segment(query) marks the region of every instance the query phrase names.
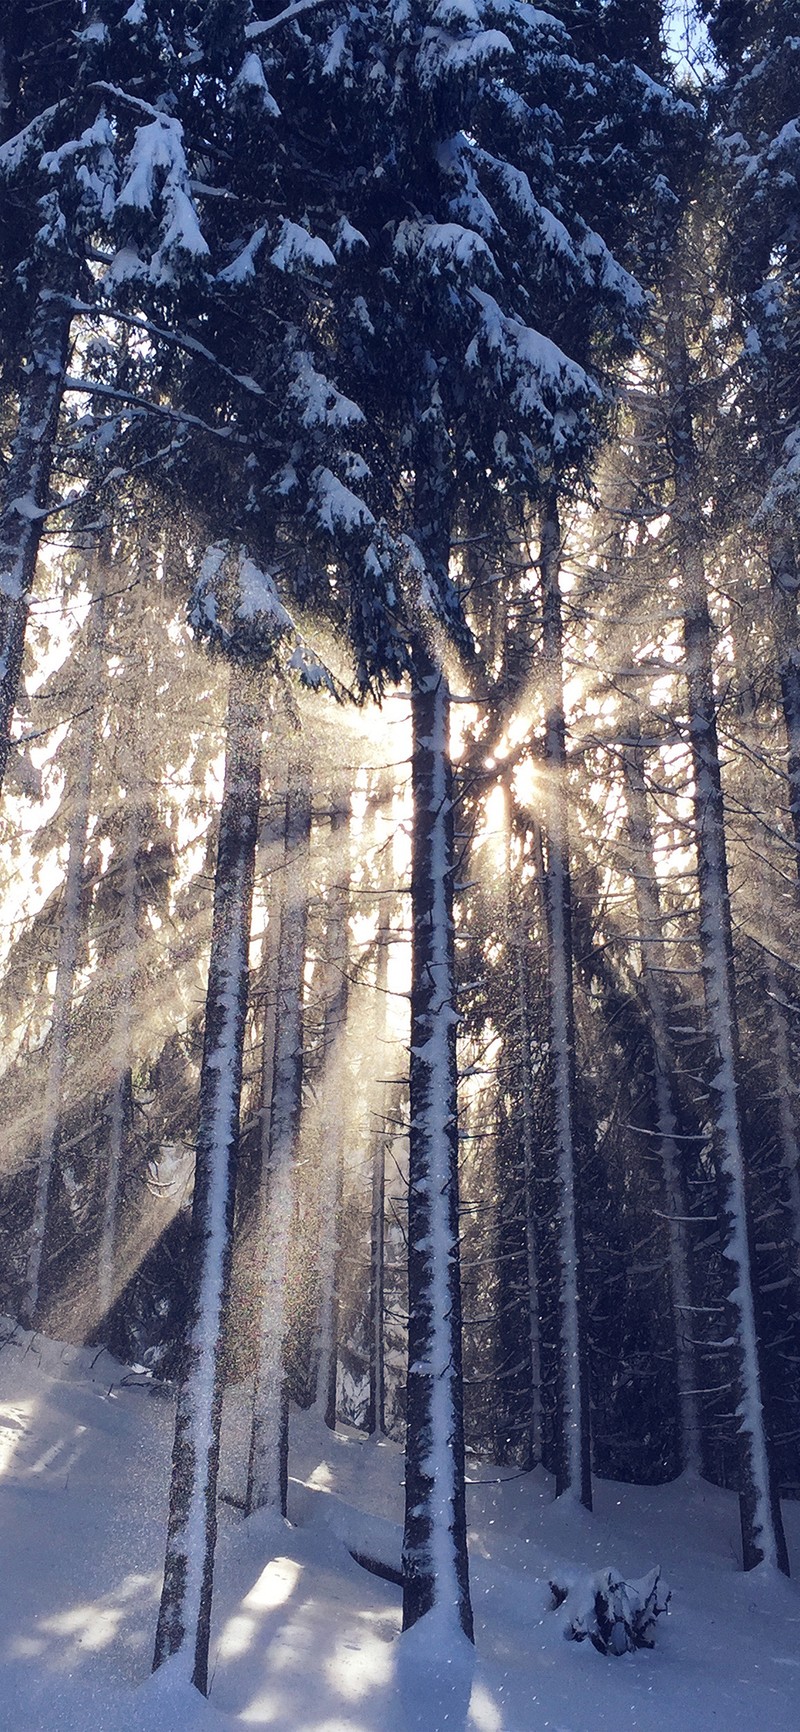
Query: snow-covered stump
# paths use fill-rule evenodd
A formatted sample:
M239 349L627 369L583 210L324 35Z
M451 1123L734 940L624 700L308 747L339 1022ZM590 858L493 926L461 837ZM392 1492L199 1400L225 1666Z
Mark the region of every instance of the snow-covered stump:
M566 772L566 741L563 684L562 621L560 583L561 538L556 499L551 497L542 513L540 541L540 571L543 607L543 656L546 711L544 743L548 785L545 826L546 858L544 881L548 950L548 978L551 1068L557 1196L557 1241L559 1345L556 1494L570 1493L591 1510L592 1498L588 1378L584 1307L579 1178L574 1136L574 1014L572 968L572 926Z
M29 606L43 524L46 518L55 440L65 380L72 317L62 301L43 290L38 297L31 327L27 370L23 374L17 426L0 496L0 790L3 783L9 755L12 723L19 685Z
M256 1369L245 1507L248 1513L265 1506L286 1514L287 1485L288 1413L283 1355L288 1327L287 1286L293 1207L293 1183L302 1108L303 1048L303 989L308 897L308 862L311 816L310 766L296 757L289 764L286 816L286 847L278 955L277 1008L270 1113L263 1118L261 1216L258 1254L262 1259Z
M174 1437L166 1561L155 1645L154 1668L178 1652L185 1658L185 1675L206 1694L216 1526L216 1499L223 1387L222 1364L223 1331L230 1267L245 1021L254 862L258 830L264 706L252 677L236 666L232 669L227 721L225 774L216 865L192 1220L192 1245L189 1272L189 1328L184 1375L179 1392Z
M412 953L408 1249L409 1306L405 1515L403 1546L403 1627L405 1631L433 1611L444 1628L472 1637L465 1514L461 1312L458 1228L458 1141L453 906L454 839L448 684L442 667L424 645L417 643L414 651L412 781L414 816L412 851Z
M618 1657L641 1648L654 1648L656 1620L670 1607L671 1591L662 1578L659 1566L637 1581L627 1582L616 1568L607 1567L566 1584L553 1579L550 1583L555 1608L563 1610L563 1628L565 1638L579 1642L589 1639L599 1653Z
M92 603L88 628L89 640L84 711L77 724L78 737L67 839L67 863L62 902L48 1064L21 1314L23 1322L32 1328L39 1322L41 1276L59 1134L68 1057L74 988L81 937L81 907L83 896L85 860L89 830L92 781L98 730L98 705L105 627L104 600L101 596Z

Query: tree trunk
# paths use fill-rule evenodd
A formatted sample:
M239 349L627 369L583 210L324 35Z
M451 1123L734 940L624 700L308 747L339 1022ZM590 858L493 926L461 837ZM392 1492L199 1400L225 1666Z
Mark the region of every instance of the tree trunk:
M337 1409L339 1236L345 1137L345 1038L348 1003L348 915L350 860L349 839L350 799L339 789L334 795L330 833L332 883L329 889L329 906L326 936L325 1003L323 1042L323 1109L321 1130L318 1257L319 1301L315 1401L328 1427L335 1430Z
M71 1016L80 941L85 859L89 829L92 780L98 733L99 690L105 627L103 598L91 602L86 682L80 696L85 708L77 721L78 742L71 794L72 808L67 834L67 864L61 911L56 978L34 1202L21 1316L31 1328L39 1321L41 1277L67 1065Z
M106 1318L115 1300L114 1281L120 1185L130 1084L134 987L137 969L139 892L138 861L140 841L139 814L130 788L125 822L122 894L123 902L119 959L120 980L119 995L114 1007L114 1025L112 1037L113 1080L109 1108L109 1136L98 1265L98 1295L100 1319Z
M772 612L773 634L777 656L787 748L787 769L790 815L792 826L796 871L800 879L800 633L798 629L798 590L800 583L795 552L790 535L786 532L775 536L770 546L770 566L772 578Z
M263 1258L257 1356L246 1501L246 1511L268 1506L286 1514L288 1463L288 1409L284 1367L284 1348L287 1331L287 1281L292 1220L293 1182L301 1119L303 1067L303 984L306 940L308 864L311 817L309 766L296 758L289 765L286 817L286 861L282 899L278 965L276 1030L269 1119L264 1119L260 1245Z
M254 677L236 666L231 672L226 741L226 761L216 865L192 1219L192 1247L189 1271L189 1328L185 1372L179 1393L174 1438L166 1560L153 1667L179 1652L185 1653L187 1671L200 1693L206 1694L216 1525L216 1496L223 1389L222 1366L223 1325L229 1279L248 978L248 961L254 864L258 830L264 706Z
M557 1496L568 1492L592 1509L590 1430L578 1163L574 1139L575 1064L570 881L560 581L561 538L556 498L553 494L542 510L540 556L543 603L543 655L545 692L546 838L545 898L548 944L551 1068L557 1185L558 1267L560 1336L557 1459Z
M656 1118L669 1233L669 1272L674 1321L677 1384L681 1437L681 1460L683 1468L696 1475L701 1473L700 1426L696 1395L697 1379L691 1331L692 1321L688 1209L678 1137L679 1114L674 1081L676 1066L663 983L666 965L662 933L660 897L653 858L653 839L647 803L644 755L635 730L631 744L626 746L623 762L634 885L640 944L643 989L652 1031Z
M788 1574L788 1558L766 1424L753 1252L754 1242L738 1091L739 1051L725 829L712 664L712 639L703 551L704 523L699 497L698 458L695 442L681 283L676 269L667 289L666 366L668 428L674 475L673 526L683 592L685 666L688 697L689 738L694 776L694 815L700 907L700 942L707 1023L717 1065L710 1091L714 1125L713 1148L718 1188L722 1252L731 1276L727 1301L739 1468L739 1490L744 1568L748 1570L764 1560Z
M526 935L521 930L515 937L516 987L519 1011L520 1077L525 1218L526 1267L530 1402L527 1466L531 1469L542 1457L541 1338L539 1299L539 1277L536 1237L535 1180L535 1155L536 1151L532 1054L532 1031L529 1007L529 976Z
M374 1120L371 1130L370 1283L369 1324L369 1394L365 1429L372 1436L385 1436L385 1353L384 1342L385 1298L385 1165L390 1086L384 1075L375 1085ZM376 1026L383 1029L383 1058L378 1061L385 1074L390 1051L389 1033L388 964L391 927L389 905L384 895L381 906L377 936L376 996Z
M20 678L30 597L49 493L55 441L66 372L71 319L61 302L50 298L44 289L37 300L32 325L28 365L21 392L16 433L0 496L0 791L9 758L12 725Z
M461 1629L472 1639L465 1515L461 1312L458 1225L458 1143L453 904L454 847L452 777L449 736L449 692L444 670L428 648L419 642L414 646L412 784L415 816L412 845L412 957L408 1257L409 1304L403 1626L406 1630L427 1613L435 1613L449 1630Z

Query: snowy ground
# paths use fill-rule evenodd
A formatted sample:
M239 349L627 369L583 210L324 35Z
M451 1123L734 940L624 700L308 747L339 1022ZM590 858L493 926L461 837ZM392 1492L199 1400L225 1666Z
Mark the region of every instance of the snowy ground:
M244 1523L233 1504L223 1504L216 1589L212 1694L206 1704L167 1668L148 1678L163 1551L172 1410L167 1397L131 1383L110 1357L58 1346L20 1332L0 1349L0 1725L16 1732L354 1732L706 1732L796 1732L800 1722L800 1588L771 1575L745 1576L737 1568L738 1518L734 1498L701 1483L646 1489L598 1482L596 1515L554 1505L546 1475L506 1478L488 1465L472 1465L468 1498L477 1653L457 1652L439 1665L411 1636L399 1641L400 1591L354 1564L346 1546L399 1561L402 1460L396 1448L329 1434L313 1418L297 1416L292 1439L291 1527L258 1517ZM564 1613L552 1610L547 1577L611 1563L633 1578L660 1562L674 1594L670 1616L659 1621L656 1650L613 1660L563 1638ZM223 1491L235 1498L243 1483L244 1394L228 1404ZM800 1573L800 1504L786 1506L790 1548Z

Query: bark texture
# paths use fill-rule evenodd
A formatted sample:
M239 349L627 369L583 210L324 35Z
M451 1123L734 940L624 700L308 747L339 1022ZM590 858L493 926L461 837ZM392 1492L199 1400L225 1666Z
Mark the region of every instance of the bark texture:
M765 1413L752 1220L739 1097L739 1049L724 812L712 660L712 634L704 560L704 521L700 502L699 467L692 411L690 370L683 307L683 287L676 266L667 285L666 363L668 429L674 477L673 528L682 586L683 624L689 736L694 778L694 814L700 909L700 941L707 1025L716 1067L711 1078L713 1149L718 1189L722 1253L731 1270L727 1301L732 1385L739 1457L739 1490L744 1568L767 1562L788 1574L788 1558Z
M0 495L0 790L4 780L11 744L11 732L19 684L30 600L41 536L47 510L57 427L64 387L70 335L70 316L61 302L50 298L45 289L36 302L30 338L30 350L20 396L17 427Z
M185 1655L187 1672L197 1689L206 1694L216 1526L216 1498L223 1389L222 1362L223 1326L229 1281L247 992L253 877L258 828L264 706L250 675L235 667L232 671L227 721L225 774L216 865L192 1220L192 1246L189 1270L189 1329L185 1372L179 1393L174 1437L166 1560L153 1667L179 1652Z
M568 1492L592 1509L590 1429L578 1157L575 1142L575 1061L572 965L572 919L566 774L566 738L563 689L562 616L560 585L561 537L556 498L553 494L541 512L540 563L543 606L543 651L545 702L544 758L548 774L545 818L546 858L544 886L548 944L548 973L551 1067L557 1196L559 1348L559 1383L557 1417L557 1496Z
M308 895L308 863L311 817L310 772L307 764L296 756L289 763L286 821L285 875L281 902L275 1042L269 1119L265 1118L262 1151L261 1241L262 1269L257 1358L246 1504L248 1512L266 1505L286 1513L288 1458L288 1412L283 1355L287 1331L287 1282L293 1213L293 1179L299 1139L303 1072L303 976L305 957Z
M444 670L425 645L416 645L412 701L413 732L412 953L408 1259L409 1309L403 1629L434 1611L450 1629L459 1627L472 1638L466 1541L458 1210L458 1145L453 906L454 859L452 773L449 749L449 693Z

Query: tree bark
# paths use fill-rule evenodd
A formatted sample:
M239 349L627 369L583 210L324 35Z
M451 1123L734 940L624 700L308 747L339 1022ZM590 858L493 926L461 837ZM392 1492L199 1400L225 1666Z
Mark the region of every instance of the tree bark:
M292 1223L293 1181L301 1119L303 1067L303 979L306 945L308 862L311 819L310 772L306 763L294 757L289 766L286 818L286 853L279 942L276 1027L271 1102L262 1145L261 1254L263 1258L257 1356L246 1501L247 1513L264 1506L286 1513L288 1466L288 1406L284 1368L284 1351L287 1329L287 1281Z
M248 975L248 962L254 865L258 829L264 706L253 676L236 666L231 672L226 741L226 762L216 866L192 1218L192 1248L189 1275L189 1329L185 1372L179 1393L174 1437L166 1563L156 1638L154 1668L174 1654L185 1654L187 1673L200 1692L206 1695L216 1526L216 1498L223 1389L222 1362L223 1326L229 1281Z
M680 1422L682 1467L697 1476L701 1472L700 1423L696 1396L697 1380L691 1333L692 1313L689 1242L687 1228L688 1208L678 1141L679 1112L674 1080L676 1065L663 984L666 962L663 942L660 898L653 857L653 839L647 803L644 754L635 732L623 758L635 897L639 932L643 990L652 1032L656 1119L669 1233L669 1273L674 1322L677 1385Z
M329 889L329 908L326 934L325 1003L323 1042L323 1108L321 1134L318 1255L319 1301L315 1401L329 1429L335 1429L337 1408L339 1239L345 1136L345 1088L344 1057L348 999L348 914L350 859L349 840L350 798L340 789L334 792L330 834L332 882Z
M365 1430L372 1436L383 1436L385 1432L385 1361L384 1338L385 1290L385 1180L387 1121L390 1088L386 1079L379 1079L375 1089L374 1120L371 1139L370 1276L369 1331L369 1391ZM388 961L391 926L388 902L384 896L381 907L377 937L376 993L378 998L376 1010L376 1025L383 1028L383 1066L384 1072L390 1049L388 1030Z
M458 1227L458 1143L453 903L454 848L452 774L449 739L449 692L445 672L426 644L414 645L412 783L414 811L412 850L412 956L408 1258L409 1302L403 1629L432 1612L451 1630L459 1628L472 1640L465 1516L461 1311Z
M532 1054L532 1031L529 1007L529 974L526 935L520 930L515 937L516 985L519 1015L521 1105L524 1191L529 1372L531 1388L527 1464L530 1469L542 1458L541 1336L539 1297L539 1277L536 1235L535 1180L535 1159L536 1151Z
M547 772L545 897L548 949L551 1068L557 1186L558 1271L560 1332L557 1461L557 1495L571 1493L588 1509L592 1508L591 1455L579 1174L574 1135L575 1064L572 965L572 924L566 772L566 738L563 691L562 626L560 583L561 539L557 503L554 492L541 511L540 562L543 605L543 657L545 700L544 758Z
M800 582L795 551L790 534L786 531L773 537L768 554L772 579L772 613L773 635L777 657L787 748L787 776L796 872L800 879L800 632L798 628L798 590Z
M11 732L19 685L29 606L42 530L46 515L59 413L64 389L72 318L61 302L51 298L45 288L38 297L31 326L30 351L20 396L17 428L0 496L0 791L5 776L11 745Z
M733 950L725 830L712 659L712 635L704 558L704 523L699 494L699 462L695 440L682 288L676 265L667 284L666 368L668 431L674 478L672 521L682 585L683 624L689 736L694 778L694 816L700 911L700 942L707 1023L717 1066L710 1087L713 1118L713 1150L718 1189L722 1253L731 1275L727 1301L739 1468L739 1492L744 1569L766 1562L788 1574L788 1558L764 1408L757 1293L754 1276L754 1241L738 1090L739 1057Z
M140 843L140 828L135 793L130 789L125 822L122 890L123 904L119 958L120 981L118 998L115 1004L112 1040L113 1079L109 1107L109 1136L98 1263L98 1293L100 1319L106 1318L115 1300L114 1281L120 1187L131 1073L133 1001L137 967L139 901L138 859Z
M99 691L105 626L103 597L92 599L88 630L87 680L80 696L85 707L76 724L78 736L74 778L70 791L72 809L67 832L67 864L62 904L49 1056L38 1157L36 1183L21 1316L31 1328L39 1321L42 1266L62 1111L74 991L80 941L85 860L91 811L91 790L98 731Z

